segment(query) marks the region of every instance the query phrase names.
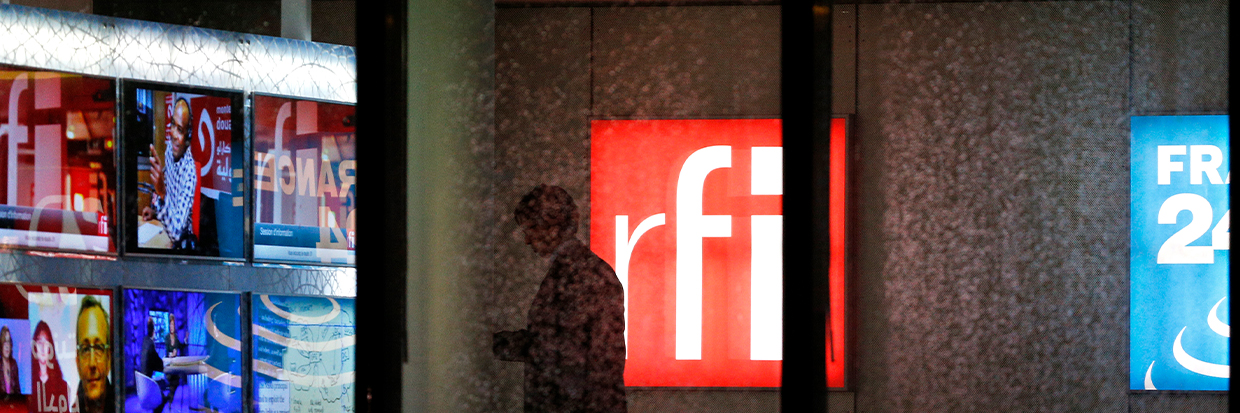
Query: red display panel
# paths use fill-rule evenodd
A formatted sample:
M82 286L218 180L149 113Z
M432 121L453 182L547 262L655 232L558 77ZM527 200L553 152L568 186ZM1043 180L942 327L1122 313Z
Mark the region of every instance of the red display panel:
M254 260L343 265L355 264L356 162L355 106L350 105L258 95L253 98L255 130L254 141Z
M848 173L849 139L847 118L833 118L831 122L829 162L830 179L828 204L829 224L829 307L827 357L827 384L830 389L847 388L848 320L847 306L848 242L848 201L849 187Z
M680 387L779 387L782 355L782 145L780 120L769 119L734 120L603 120L591 122L591 248L614 267L626 290L628 356L625 377L627 386ZM829 217L830 221L830 307L826 367L829 388L846 387L848 316L846 312L847 236L847 120L836 117L831 124Z
M116 106L115 81L57 72L0 67L0 183L0 245L5 246L107 253L116 251L112 236L116 194L115 142Z
M782 181L781 122L773 119L738 120L647 120L593 121L591 139L591 249L614 266L626 289L627 339L626 386L743 387L779 387L782 338Z
M35 285L0 284L0 363L8 373L0 376L0 413L55 413L86 411L114 412L115 393L111 373L114 353L113 290Z

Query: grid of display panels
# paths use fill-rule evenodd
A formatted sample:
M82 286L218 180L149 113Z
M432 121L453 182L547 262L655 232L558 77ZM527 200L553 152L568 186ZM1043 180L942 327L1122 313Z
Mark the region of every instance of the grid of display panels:
M355 263L356 163L355 107L350 104L283 96L244 93L240 91L88 76L47 70L0 66L0 172L7 186L0 193L0 248L111 255L158 256L192 259L352 267Z
M0 377L0 413L90 411L145 412L280 412L313 411L333 413L354 412L355 333L356 327L355 299L338 297L282 295L235 292L0 283L0 365L6 373Z

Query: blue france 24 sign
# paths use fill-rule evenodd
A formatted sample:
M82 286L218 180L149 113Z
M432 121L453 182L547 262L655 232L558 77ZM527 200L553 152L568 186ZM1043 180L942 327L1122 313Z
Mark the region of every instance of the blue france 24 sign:
M1140 116L1131 118L1131 285L1130 388L1134 390L1229 390L1229 250L1230 227L1229 198L1230 174L1228 116Z

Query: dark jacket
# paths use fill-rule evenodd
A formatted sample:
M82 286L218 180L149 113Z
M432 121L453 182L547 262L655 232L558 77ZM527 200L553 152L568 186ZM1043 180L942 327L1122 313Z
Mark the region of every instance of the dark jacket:
M623 288L611 267L576 239L570 239L556 249L554 260L533 301L528 316L529 324L520 343L515 343L515 359L525 362L525 412L626 412L626 396L623 378L626 352L624 333L624 297Z
M152 377L154 372L162 372L164 368L162 360L156 350L155 344L152 338L148 336L143 341L143 345L141 351L140 368L140 372L147 377Z

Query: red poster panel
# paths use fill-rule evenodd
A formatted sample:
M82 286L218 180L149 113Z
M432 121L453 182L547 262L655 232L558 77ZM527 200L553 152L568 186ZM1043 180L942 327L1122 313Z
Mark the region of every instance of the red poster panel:
M116 170L114 159L116 114L115 80L56 72L13 68L0 65L0 247L16 247L100 253L116 252L111 229L114 225L109 217L115 216Z
M591 248L614 267L626 290L627 385L666 387L779 387L782 356L782 183L783 179L781 122L774 119L744 119L736 120L603 120L591 122ZM834 388L845 387L846 346L845 281L846 268L846 119L832 120L830 220L831 242L830 270L831 308L827 362L828 386Z
M781 122L773 119L738 120L648 120L596 121L592 123L591 188L591 246L596 253L613 265L627 291L627 341L626 386L778 387L782 354L782 156Z
M848 238L848 168L849 140L847 118L833 118L831 124L829 160L830 191L828 200L830 257L828 274L829 290L829 307L827 357L827 388L838 389L847 388L848 320L847 308Z
M351 266L355 264L356 176L356 109L352 105L259 95L255 95L253 102L255 127L253 148L255 193L254 202L254 260L261 261L292 262Z

